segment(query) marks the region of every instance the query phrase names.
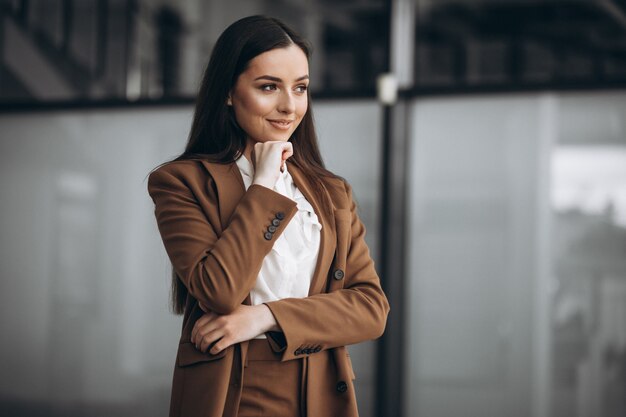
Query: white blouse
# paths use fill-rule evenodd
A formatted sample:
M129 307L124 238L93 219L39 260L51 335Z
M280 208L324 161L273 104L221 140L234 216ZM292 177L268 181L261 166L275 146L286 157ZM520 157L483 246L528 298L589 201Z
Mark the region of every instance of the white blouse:
M321 225L312 206L296 186L287 168L287 162L285 162L284 169L274 186L273 190L297 202L297 212L287 225L280 236L275 241L271 251L265 257L254 287L251 292L251 304L256 305L289 297L298 298L307 297L319 252ZM252 164L245 156L241 155L236 161L243 178L246 190L250 187L254 177L254 168ZM264 334L256 338L265 338Z

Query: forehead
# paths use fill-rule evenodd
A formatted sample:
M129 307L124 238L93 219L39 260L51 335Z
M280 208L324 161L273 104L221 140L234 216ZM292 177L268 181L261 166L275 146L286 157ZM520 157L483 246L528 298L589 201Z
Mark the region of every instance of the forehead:
M292 80L308 74L308 60L304 52L297 45L290 45L289 47L283 48L279 48L264 52L251 60L246 70L242 75L247 75L252 78L263 75L270 75L278 77L284 80Z

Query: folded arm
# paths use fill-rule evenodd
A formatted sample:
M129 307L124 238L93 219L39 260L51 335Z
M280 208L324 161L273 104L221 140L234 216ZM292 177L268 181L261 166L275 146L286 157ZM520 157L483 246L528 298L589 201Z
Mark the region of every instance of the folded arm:
M150 174L148 182L148 191L155 204L155 214L159 231L167 253L175 271L193 297L214 312L220 314L231 314L245 299L253 287L265 256L297 211L296 202L264 186L256 184L251 185L234 210L229 225L218 235L182 175L160 169ZM208 195L215 216L214 221L219 221L217 195ZM268 234L268 227L275 219L279 220L274 233Z
M313 354L322 350L378 338L383 333L390 307L383 291L365 240L365 228L358 216L350 185L346 184L346 190L351 206L351 236L345 264L344 278L345 282L343 288L332 292L313 295L306 298L289 298L266 303L275 317L283 334L268 333L273 342L273 348L283 351L282 361Z

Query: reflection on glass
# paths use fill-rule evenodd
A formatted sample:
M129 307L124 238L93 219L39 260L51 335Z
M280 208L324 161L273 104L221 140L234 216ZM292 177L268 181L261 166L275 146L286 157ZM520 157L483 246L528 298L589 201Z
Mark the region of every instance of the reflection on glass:
M50 330L46 344L51 371L47 374L50 392L58 406L65 406L77 401L86 396L86 380L85 375L87 358L84 347L88 341L89 328L93 326L94 312L98 312L98 274L93 267L98 264L97 254L98 200L98 185L95 177L89 172L62 171L57 174L55 180L55 192L53 208L54 239L52 243L53 257L51 272L51 301L49 315Z
M560 146L555 149L552 158L552 201L554 230L553 271L557 284L553 300L552 319L552 382L552 417L578 416L619 417L626 415L626 170L626 147L612 146Z

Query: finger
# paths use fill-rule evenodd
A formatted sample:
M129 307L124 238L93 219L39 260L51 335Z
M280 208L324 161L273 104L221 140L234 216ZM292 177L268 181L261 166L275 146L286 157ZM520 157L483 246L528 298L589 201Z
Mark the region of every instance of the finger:
M200 350L202 342L204 337L217 329L215 325L210 322L202 326L197 324L192 331L191 343L199 350Z
M191 336L191 340L194 344L198 336L198 332L203 329L213 321L213 319L217 317L216 313L210 312L203 315L194 323L194 327L192 329ZM206 333L206 329L204 332Z
M201 338L202 334L202 326L201 326L196 323L193 329L192 330L191 341L194 345L198 345L199 338Z
M287 142L285 143L287 146L283 148L283 152L282 155L284 161L293 155L293 146L291 142Z
M203 315L195 322L191 332L191 342L194 343L199 330L203 327L207 320L206 315Z
M224 336L222 329L216 329L212 331L203 335L196 345L196 346L201 352L206 353L210 346L218 340Z
M217 341L211 348L209 351L210 354L215 355L216 355L228 347L233 343L229 342L226 337L223 337Z

